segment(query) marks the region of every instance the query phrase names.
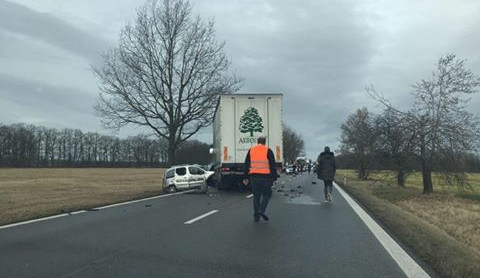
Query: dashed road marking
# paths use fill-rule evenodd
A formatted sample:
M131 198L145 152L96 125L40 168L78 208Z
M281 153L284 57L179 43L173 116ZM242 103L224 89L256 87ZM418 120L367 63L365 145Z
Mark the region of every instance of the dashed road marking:
M188 225L198 221L211 215L218 212L218 210L213 210L209 212L192 219L184 223L184 224Z
M85 210L80 210L82 211L78 211L69 213L71 215L73 215L80 214L88 211Z

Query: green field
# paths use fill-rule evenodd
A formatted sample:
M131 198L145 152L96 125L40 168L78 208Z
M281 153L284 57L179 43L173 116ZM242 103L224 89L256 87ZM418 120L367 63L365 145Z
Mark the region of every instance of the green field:
M447 185L438 173L434 173L432 177L434 185L434 194L453 194L458 197L479 201L480 201L480 173L467 173L467 181L468 185L466 187ZM368 181L376 184L380 186L390 186L395 187L397 186L396 173L391 171L372 171L369 176ZM421 172L413 172L408 174L405 186L407 188L405 194L415 194L422 193L423 188L422 183L422 176ZM342 169L337 171L337 178L342 180L345 176L349 180L353 180L358 181L356 170L346 170Z

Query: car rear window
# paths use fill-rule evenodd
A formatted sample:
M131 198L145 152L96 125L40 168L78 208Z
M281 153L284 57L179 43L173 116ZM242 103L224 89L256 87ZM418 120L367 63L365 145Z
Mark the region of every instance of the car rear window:
M184 167L180 167L182 168L176 168L176 174L180 176L182 176L186 175L186 168Z

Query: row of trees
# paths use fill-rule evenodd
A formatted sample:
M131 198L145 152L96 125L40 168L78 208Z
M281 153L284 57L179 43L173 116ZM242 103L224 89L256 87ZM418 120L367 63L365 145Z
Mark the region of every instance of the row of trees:
M163 167L168 165L168 141L153 139L144 135L132 136L125 139L121 139L114 136L108 136L93 132L83 132L78 129L56 129L22 124L0 125L0 167ZM176 150L176 159L178 164L196 163L205 165L212 163L212 157L209 153L210 145L196 140L188 140L181 143ZM293 163L297 157L303 155L305 145L302 137L286 125L283 130L284 162Z
M372 169L372 163L377 168L381 165L397 172L397 181L399 186L404 186L407 173L415 169L422 171L423 187L423 192L427 194L433 192L432 171L439 171L447 183L465 186L465 169L479 171L477 158L472 154L476 149L480 132L480 126L477 116L469 112L466 107L469 100L466 96L476 92L480 84L480 78L472 73L465 65L465 61L457 59L452 53L439 59L436 70L430 79L424 79L414 85L413 90L414 104L409 110L403 110L394 106L371 86L366 89L371 97L385 107L380 115L373 115L365 108L360 109L348 117L345 123L341 125L342 134L341 152L344 158L349 158L354 161L360 178L368 178L368 169Z
M168 158L168 143L164 140L155 140L143 135L134 136L123 139L92 132L85 133L77 129L65 129L59 130L51 128L39 127L32 125L15 124L11 125L0 125L0 166L5 167L96 167L100 166L107 167L157 167L166 165ZM210 160L207 144L196 141L185 141L178 149L179 158L184 162L207 164Z

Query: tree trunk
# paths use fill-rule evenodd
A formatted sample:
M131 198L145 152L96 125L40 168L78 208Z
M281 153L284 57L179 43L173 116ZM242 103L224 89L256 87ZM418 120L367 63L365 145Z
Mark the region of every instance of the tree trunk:
M433 193L432 173L432 171L431 167L428 162L424 161L422 161L422 169L423 189L423 194L429 194Z
M398 170L397 175L397 185L400 187L405 187L405 172L402 170Z
M366 180L368 177L367 171L366 167L362 166L361 166L358 171L358 178L361 179Z
M168 145L168 165L169 167L175 165L176 161L176 135L175 137L176 132L170 132L169 140Z

